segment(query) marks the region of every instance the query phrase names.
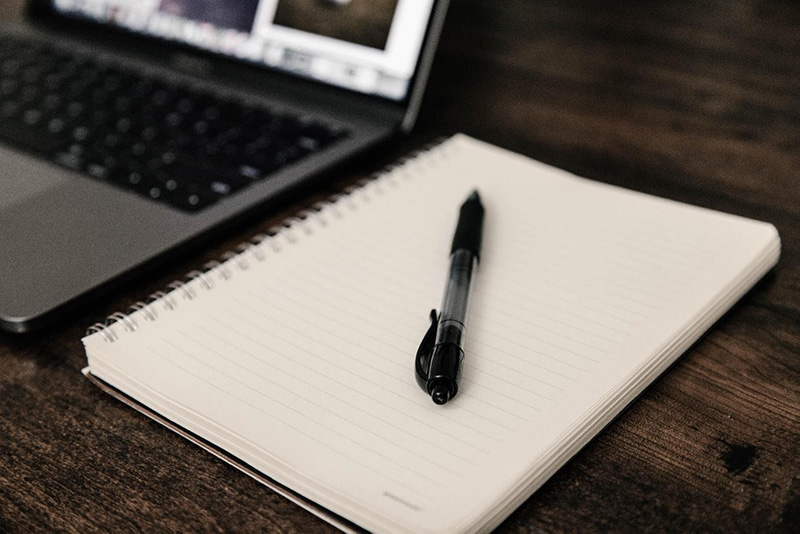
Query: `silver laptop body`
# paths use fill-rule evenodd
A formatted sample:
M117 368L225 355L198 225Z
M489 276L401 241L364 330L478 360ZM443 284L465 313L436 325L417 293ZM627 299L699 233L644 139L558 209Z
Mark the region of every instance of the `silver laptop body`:
M0 305L0 328L15 333L41 328L81 305L169 259L244 216L272 207L287 193L356 154L410 129L414 123L446 8L446 0L226 0L44 0L31 2L25 17L0 28L0 85ZM216 169L179 155L203 182L203 192L214 197L200 210L185 210L163 200L175 183L168 170L159 170L157 186L142 190L110 179L103 165L73 167L83 148L73 145L51 148L49 136L35 134L65 127L63 119L49 119L45 106L61 98L46 94L48 86L57 87L62 80L49 74L41 80L26 62L31 50L78 57L79 66L89 61L94 68L167 84L227 102L245 119L249 109L274 111L306 128L321 124L341 136L324 147L302 135L295 151L310 152L252 180L234 192L223 182L213 182ZM89 134L119 143L104 153L115 162L119 153L149 144L112 133L71 129L69 134L78 140ZM103 90L97 90L99 102L82 106L98 116L127 101L102 101ZM60 102L62 114L80 108L73 102ZM238 179L256 171L243 163ZM252 141L243 150L263 157ZM153 123L172 119L148 112ZM214 150L230 149L216 137ZM149 135L148 124L137 124L138 131ZM156 154L170 164L173 153ZM193 126L201 132L204 122L199 119ZM161 142L175 144L175 138L161 138ZM130 126L119 119L114 127ZM247 3L246 13L235 12ZM72 89L83 81L72 79ZM24 99L35 93L32 104Z

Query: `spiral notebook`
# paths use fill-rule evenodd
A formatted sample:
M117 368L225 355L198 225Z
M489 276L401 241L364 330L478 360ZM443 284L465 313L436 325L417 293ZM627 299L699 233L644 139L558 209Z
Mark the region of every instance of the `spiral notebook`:
M399 532L483 531L499 524L669 366L777 262L781 244L774 226L589 181L460 134L391 168L356 189L295 217L273 235L246 244L225 258L93 328L84 340L88 361L86 374L104 389L341 528ZM439 306L447 274L449 247L461 201L477 187L486 208L482 257L474 284L464 370L458 396L445 406L435 406L414 380L414 355L428 324L430 309Z

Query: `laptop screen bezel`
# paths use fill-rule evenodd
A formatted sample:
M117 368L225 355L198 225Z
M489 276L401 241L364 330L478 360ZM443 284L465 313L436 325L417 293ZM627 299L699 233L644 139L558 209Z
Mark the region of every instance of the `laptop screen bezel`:
M59 26L87 30L111 38L115 36L139 39L157 45L167 46L174 50L204 58L211 61L232 64L267 73L305 82L338 92L339 91L387 104L403 110L408 110L409 106L420 100L426 83L419 83L421 74L427 75L426 62L432 61L431 48L436 46L438 41L437 20L443 16L449 0L434 0L413 74L409 80L408 89L404 98L399 100L376 94L367 93L319 80L286 70L202 49L178 40L174 40L134 31L118 25L96 21L88 17L72 16L58 11L54 5L54 0L28 0L27 16L44 23L57 23Z

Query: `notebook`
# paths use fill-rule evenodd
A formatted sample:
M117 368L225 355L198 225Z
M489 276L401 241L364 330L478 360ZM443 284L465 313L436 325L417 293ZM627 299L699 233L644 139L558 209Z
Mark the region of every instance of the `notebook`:
M99 386L345 530L400 532L483 531L497 526L667 368L779 260L780 238L772 225L593 182L459 134L379 174L360 187L297 216L272 235L248 244L213 264L91 330L84 340L88 361L86 372ZM465 362L458 395L446 406L436 406L414 381L414 356L429 323L429 311L440 304L448 271L450 245L461 201L477 187L486 209L482 255L473 286Z

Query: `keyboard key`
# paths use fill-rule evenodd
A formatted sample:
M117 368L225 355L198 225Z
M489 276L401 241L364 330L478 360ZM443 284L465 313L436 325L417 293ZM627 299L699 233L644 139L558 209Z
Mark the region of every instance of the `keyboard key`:
M62 152L55 155L55 162L62 166L75 171L82 171L84 168L84 159L80 155L68 152Z
M164 201L175 207L186 211L195 212L200 210L214 203L217 199L217 197L203 193L191 187L180 186L172 191L168 190L165 192Z
M65 129L65 124L63 120L59 118L56 118L49 121L47 127L48 131L52 134L60 134Z
M36 126L41 122L42 118L42 112L37 109L30 109L25 111L23 115L23 120L27 126Z
M259 169L248 165L242 165L239 169L239 174L244 177L250 179L254 181L259 179L263 176L263 172Z
M93 163L86 166L86 171L89 175L93 177L101 180L105 180L109 178L111 170L110 168L101 164Z
M196 212L269 176L281 168L322 149L348 133L342 128L253 104L180 85L101 63L93 58L0 36L0 141L47 157L57 164L92 178L124 187L154 201L165 202L186 212Z

